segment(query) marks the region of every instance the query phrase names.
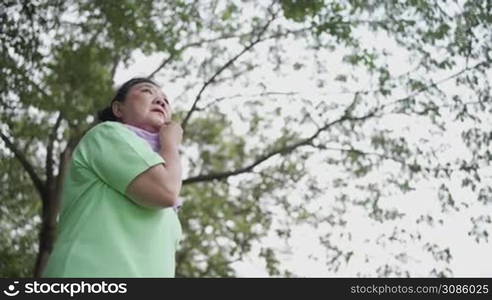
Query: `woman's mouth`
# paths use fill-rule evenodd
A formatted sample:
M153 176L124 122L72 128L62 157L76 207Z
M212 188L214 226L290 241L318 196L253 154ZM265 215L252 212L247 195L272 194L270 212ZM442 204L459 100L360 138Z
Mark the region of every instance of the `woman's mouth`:
M165 116L165 112L162 110L157 109L153 109L152 112L156 112L162 114L164 116Z

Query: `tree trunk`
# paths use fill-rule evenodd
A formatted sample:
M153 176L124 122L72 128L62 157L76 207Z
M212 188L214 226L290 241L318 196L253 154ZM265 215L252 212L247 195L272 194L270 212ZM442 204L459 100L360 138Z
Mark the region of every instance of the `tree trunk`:
M35 277L39 278L42 275L54 246L56 239L58 216L60 208L62 187L64 183L67 167L70 161L74 144L69 142L66 149L61 153L60 158L59 171L55 181L48 188L47 194L43 196L42 221L39 237L38 253L33 273Z
M56 226L58 211L58 205L56 205L55 195L49 192L49 196L44 202L42 213L42 222L41 229L39 235L39 240L38 253L35 266L34 273L34 277L41 277L43 271L47 263L49 257L52 251L56 236Z

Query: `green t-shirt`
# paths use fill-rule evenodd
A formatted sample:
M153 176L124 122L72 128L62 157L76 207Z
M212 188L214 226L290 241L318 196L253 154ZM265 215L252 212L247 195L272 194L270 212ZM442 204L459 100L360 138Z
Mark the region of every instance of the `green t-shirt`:
M164 162L163 158L151 149L150 145L121 123L115 122L104 122L89 130L75 149L63 189L61 210L57 240L42 277L175 277L175 253L182 235L180 222L174 209L170 207L162 209L144 207L131 200L125 193L127 187L134 178L151 167Z

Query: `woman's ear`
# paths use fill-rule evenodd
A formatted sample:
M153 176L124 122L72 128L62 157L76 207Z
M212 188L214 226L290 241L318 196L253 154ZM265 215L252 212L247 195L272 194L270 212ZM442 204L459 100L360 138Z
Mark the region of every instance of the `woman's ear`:
M119 101L114 101L112 104L112 109L113 113L117 118L121 118L122 117L122 113L121 104Z

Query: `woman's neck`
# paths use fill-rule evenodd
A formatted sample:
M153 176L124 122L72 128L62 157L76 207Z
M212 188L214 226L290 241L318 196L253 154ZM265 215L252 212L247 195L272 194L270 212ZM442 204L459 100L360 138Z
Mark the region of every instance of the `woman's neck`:
M156 152L160 150L160 144L159 133L157 132L151 132L145 129L128 124L123 124L128 128L134 132L140 137L147 141L151 147Z

